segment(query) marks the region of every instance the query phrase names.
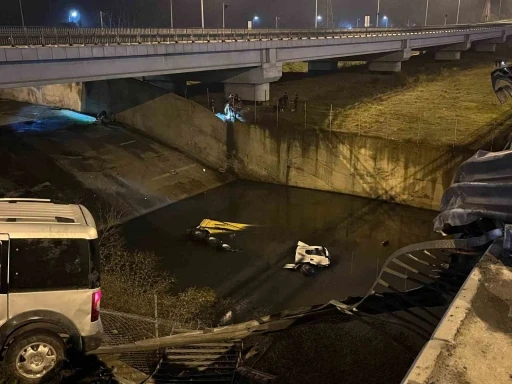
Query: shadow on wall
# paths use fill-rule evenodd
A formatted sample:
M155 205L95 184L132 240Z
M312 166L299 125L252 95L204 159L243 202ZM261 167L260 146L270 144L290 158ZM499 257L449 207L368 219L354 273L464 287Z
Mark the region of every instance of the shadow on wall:
M197 104L148 83L133 79L118 79L105 81L85 83L84 102L84 112L94 114L104 110L115 115L117 121L135 129L163 143L179 149L192 157L213 167L226 168L226 125L207 109Z

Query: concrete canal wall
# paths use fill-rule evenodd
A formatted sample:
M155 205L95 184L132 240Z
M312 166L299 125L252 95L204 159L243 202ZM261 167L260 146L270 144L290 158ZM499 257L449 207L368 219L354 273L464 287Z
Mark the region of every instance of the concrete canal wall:
M28 87L9 89L0 89L0 99L4 99L54 107L58 107L72 110L80 112L82 111L83 92L83 83L70 83L68 84L59 84L35 87Z
M343 193L396 202L416 207L437 210L444 190L449 186L457 166L474 153L474 149L432 146L421 143L396 141L362 135L310 130L267 128L241 123L225 123L204 107L148 83L133 79L122 79L87 83L83 85L59 85L43 87L37 92L30 92L25 89L1 91L0 96L31 102L43 102L48 104L77 110L94 115L103 110L114 113L117 121L142 132L146 135L181 151L205 164L215 168L225 168L235 173L238 178ZM56 94L60 97L49 97Z
M407 142L402 142L348 134L293 130L278 131L265 129L257 126L237 125L233 132L233 150L236 154L233 163L234 170L241 178L349 194L392 201L426 209L438 209L443 191L450 185L457 166L474 152L463 148L437 147Z

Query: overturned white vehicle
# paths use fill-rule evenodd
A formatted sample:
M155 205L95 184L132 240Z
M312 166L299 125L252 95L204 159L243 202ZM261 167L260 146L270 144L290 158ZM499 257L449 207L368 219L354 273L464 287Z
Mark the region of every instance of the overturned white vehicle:
M286 269L296 269L300 268L301 272L306 276L311 276L315 274L318 268L327 268L330 264L330 254L326 247L318 246L311 246L299 241L297 244L295 256L295 263L291 264L287 264L283 267Z

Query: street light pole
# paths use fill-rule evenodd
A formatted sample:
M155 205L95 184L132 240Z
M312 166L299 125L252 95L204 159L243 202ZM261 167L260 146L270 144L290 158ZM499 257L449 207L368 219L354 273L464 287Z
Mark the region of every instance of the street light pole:
M104 27L103 20L103 13L100 9L100 21L101 29L105 28Z
M426 4L425 17L425 21L424 25L427 26L428 16L429 0L426 0Z
M276 31L278 28L278 22L279 18L280 17L276 16L275 21L275 25Z
M315 0L315 29L318 28L318 0Z
M205 26L204 19L204 0L201 0L201 16L202 24L202 28L203 30Z
M459 18L460 12L461 0L458 0L458 6L457 11L456 24L459 24Z
M173 21L173 0L170 0L170 8L171 28L172 29L174 28Z
M223 1L222 6L222 28L225 29L225 4Z
M23 28L25 28L25 24L23 10L21 0L19 0L19 5L21 17L22 24Z
M380 0L377 0L377 12L376 27L380 26L379 25L380 9Z
M501 18L501 14L502 4L502 0L500 0L499 6L498 17L498 22Z

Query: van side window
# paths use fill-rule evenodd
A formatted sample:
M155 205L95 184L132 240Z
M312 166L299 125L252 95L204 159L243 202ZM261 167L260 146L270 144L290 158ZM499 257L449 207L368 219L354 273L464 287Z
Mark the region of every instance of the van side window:
M83 239L11 239L11 245L9 271L9 291L14 292L88 288L89 284L89 245L87 240Z

